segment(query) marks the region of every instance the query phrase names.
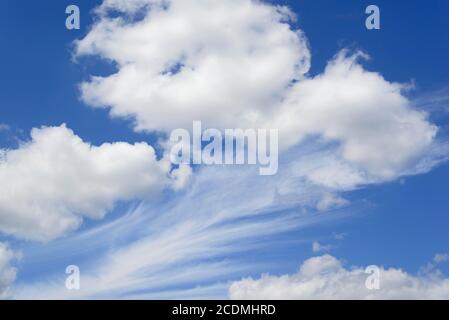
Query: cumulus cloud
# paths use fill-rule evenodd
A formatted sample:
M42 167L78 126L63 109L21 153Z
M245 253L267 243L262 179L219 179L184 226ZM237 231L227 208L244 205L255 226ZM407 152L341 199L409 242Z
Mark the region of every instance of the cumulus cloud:
M77 56L97 54L116 63L119 69L117 73L107 77L95 77L81 86L83 100L94 107L111 107L112 116L135 116L137 130L154 130L169 131L175 128L190 128L193 120L200 119L212 127L221 128L233 128L238 124L251 128L263 115L263 109L270 113L278 103L280 95L292 80L302 79L309 68L310 55L305 37L300 30L292 30L287 22L293 15L288 9L249 0L231 0L227 1L213 0L180 0L158 1L149 0L145 1L105 1L97 11L102 13L99 20L85 38L77 42L76 51ZM143 19L136 20L126 18L139 10L147 13ZM107 15L108 10L121 11L127 14L118 18Z
M190 128L193 120L202 120L208 127L223 128L280 128L280 144L284 150L312 136L319 136L322 142L334 142L339 146L333 151L335 159L308 175L315 183L334 186L357 185L394 179L411 168L433 143L437 129L427 121L424 113L414 110L405 93L409 86L387 81L378 73L365 70L358 60L368 57L360 51L350 55L345 49L332 59L323 73L314 77L308 76L311 56L306 37L302 31L291 27L290 22L295 16L288 8L250 0L209 1L197 0L140 0L130 1L108 0L97 9L99 19L87 36L76 43L76 56L97 55L115 63L118 69L116 73L106 77L94 77L81 85L82 99L92 107L108 107L113 116L134 117L136 130L155 130L167 132L177 128ZM132 18L143 12L143 18ZM122 15L109 15L111 11Z
M100 219L112 208L116 202L137 199L150 199L172 183L168 173L170 165L165 161L158 161L153 148L145 143L130 144L126 143L107 143L100 146L94 146L83 141L64 125L57 127L47 127L32 130L30 141L13 150L1 150L0 161L0 232L25 239L45 241L50 240L78 227L84 217ZM182 172L183 180L187 173Z
M259 279L244 279L231 285L229 292L231 299L363 299L449 299L449 279L443 277L437 272L423 276L413 276L400 269L392 268L380 268L380 290L369 290L366 285L367 279L371 274L365 273L365 268L356 267L346 268L335 257L328 255L307 259L296 274L279 276L264 275Z
M13 261L19 258L19 255L15 253L5 244L0 242L0 299L4 299L9 297L9 292L10 286L14 281L16 277L17 270L11 265Z
M324 73L314 78L298 82L292 89L281 111L278 126L282 125L290 132L289 136L293 139L308 134L316 134L328 141L337 141L341 143L337 154L344 160L356 166L373 179L389 179L394 178L412 165L431 145L437 131L436 127L427 122L425 114L412 109L410 101L402 94L406 86L386 81L380 74L364 70L357 60L364 56L358 53L351 56L343 49L328 65Z

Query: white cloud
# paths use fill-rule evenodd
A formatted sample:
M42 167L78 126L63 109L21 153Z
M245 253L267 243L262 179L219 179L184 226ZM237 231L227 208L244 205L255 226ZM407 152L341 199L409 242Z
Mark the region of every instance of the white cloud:
M259 123L264 111L271 114L279 102L279 96L293 79L301 79L309 69L310 53L304 36L301 31L293 31L287 22L293 14L284 7L278 7L251 0L180 0L158 1L148 0L144 1L107 1L98 9L103 15L86 37L77 43L77 56L97 54L118 64L119 72L108 77L95 77L81 86L83 100L94 107L111 107L112 116L135 116L137 130L151 130L170 131L175 128L190 128L193 120L201 120L209 126L217 128L232 128L241 124L246 127ZM143 20L133 21L123 16L117 19L104 15L107 9L118 9L130 14L143 8L145 4L151 5Z
M0 299L4 299L9 297L10 291L10 286L15 280L17 271L12 265L13 261L19 258L19 255L15 253L5 244L0 242Z
M380 74L366 71L358 62L361 53L350 56L343 50L328 65L324 73L314 78L298 82L292 89L279 114L278 126L289 132L288 136L295 140L308 134L320 135L324 140L341 142L337 155L352 165L351 171L360 171L370 179L382 180L395 178L407 168L414 165L419 157L430 147L436 134L436 127L426 121L426 115L411 108L411 103L402 93L405 89L404 85L388 82Z
M116 143L93 146L83 141L64 125L59 127L50 127L32 130L31 136L32 140L23 144L17 150L1 150L0 169L0 232L25 239L45 241L50 240L78 227L84 217L100 219L111 209L117 201L138 199L145 200L157 195L162 189L169 186L172 182L168 175L169 165L166 161L158 161L153 148L145 143L130 144L126 143Z
M282 299L449 299L449 279L443 277L437 272L423 276L413 276L399 269L391 268L380 268L380 290L368 290L365 284L369 274L365 273L365 268L353 267L348 269L344 267L340 261L329 255L307 259L296 274L279 276L263 275L260 279L254 280L250 278L233 283L230 288L229 292L231 299L261 299L266 300L271 299L275 300Z
M164 1L146 0L124 1L108 0L97 9L100 18L85 38L77 42L76 55L98 55L117 64L117 73L104 77L95 77L81 85L82 96L85 102L94 107L109 107L113 116L134 117L137 130L157 130L167 132L177 128L190 128L193 120L202 120L208 127L223 128L279 128L282 148L288 148L311 136L319 136L322 142L332 142L339 145L333 150L332 161L307 174L313 182L339 188L393 179L409 171L431 147L437 131L426 119L426 115L413 109L404 92L409 86L389 82L378 73L366 71L357 60L367 57L361 53L349 54L344 50L330 61L324 73L313 78L308 76L311 56L305 36L301 30L293 30L288 21L295 16L288 8L250 0L168 0ZM124 12L119 18L108 15L109 10ZM137 12L145 13L143 19L132 19Z

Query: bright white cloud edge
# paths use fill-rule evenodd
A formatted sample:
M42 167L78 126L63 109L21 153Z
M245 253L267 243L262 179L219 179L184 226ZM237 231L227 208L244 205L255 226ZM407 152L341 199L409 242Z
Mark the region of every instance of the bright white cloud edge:
M170 173L170 164L166 159L158 160L153 148L145 143L132 144L117 142L94 146L83 141L64 125L57 127L46 127L31 130L31 140L22 144L16 149L0 150L0 232L23 239L42 241L52 240L78 228L83 218L100 219L120 201L155 199L164 188L179 188L179 179L184 180L184 176L190 172L175 173L175 179Z
M229 290L230 299L243 300L306 300L311 299L334 300L368 300L372 299L376 300L431 299L449 299L449 279L444 277L437 271L421 275L415 276L397 268L386 268L380 267L379 289L370 289L365 285L370 274L365 272L367 268L361 267L355 267L347 268L343 266L342 262L330 255L324 255L306 260L301 266L297 273L290 275L275 276L267 274L258 279L247 278L232 284Z

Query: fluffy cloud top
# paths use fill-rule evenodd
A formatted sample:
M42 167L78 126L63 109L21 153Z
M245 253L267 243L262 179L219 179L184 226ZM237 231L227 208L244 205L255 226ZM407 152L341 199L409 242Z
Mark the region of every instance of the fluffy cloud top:
M6 244L0 242L0 300L8 297L9 286L13 283L16 277L16 269L11 265L12 261L19 257L11 250L9 248Z
M51 127L32 130L31 141L14 150L1 150L0 167L0 232L26 239L45 241L52 239L78 227L84 217L96 219L102 218L108 210L112 209L116 201L138 199L148 199L158 193L172 182L168 175L169 166L166 161L158 161L153 148L145 143L130 144L126 143L104 144L100 146L93 146L83 141L64 125L59 127Z
M283 7L277 7L250 0L181 0L159 1L146 0L128 3L123 1L107 1L97 10L103 14L111 8L130 14L138 10L147 10L145 19L131 22L128 16L112 18L105 14L83 40L77 42L77 55L97 54L118 64L119 72L108 77L95 77L81 86L84 101L95 107L110 106L113 116L135 116L137 130L170 130L177 128L191 127L192 120L199 119L214 127L223 128L242 124L251 126L261 119L263 109L270 113L278 103L280 95L292 80L302 78L309 68L310 55L306 41L301 31L293 31L287 22L291 17L291 12Z
M360 53L350 56L343 49L328 65L324 73L314 78L301 81L292 88L279 114L278 127L283 127L291 141L309 135L318 135L327 141L338 141L341 145L338 154L344 160L362 169L371 179L392 179L414 164L419 157L430 147L437 131L436 127L427 122L425 114L412 109L410 102L402 93L407 87L394 83L390 83L377 73L365 71L358 61Z
M437 273L424 276L413 276L399 269L392 268L388 269L380 268L380 290L370 290L365 286L369 274L365 273L365 269L356 267L346 269L339 260L329 255L315 257L305 261L297 273L293 275L275 276L265 275L256 280L246 279L232 284L229 292L231 299L262 299L267 300L290 299L449 299L449 279L443 278Z
M344 162L357 184L394 179L415 164L431 145L436 135L436 128L426 120L426 115L413 109L410 102L403 93L407 86L386 81L379 73L366 71L357 60L365 55L358 53L351 55L343 51L330 61L324 73L313 78L308 76L311 56L304 33L291 27L290 22L295 16L288 8L250 0L168 0L164 1L146 0L123 1L107 0L97 9L98 21L85 38L77 42L76 51L77 56L97 55L115 63L118 69L117 73L104 77L94 77L81 85L82 96L85 102L94 107L109 107L113 116L134 117L136 130L156 130L168 132L177 128L191 128L192 120L202 120L208 127L223 128L280 128L280 143L284 150L312 136L320 136L324 142L336 142L340 147L334 152L338 162ZM344 173L339 180L333 168L320 167L330 172L324 179L314 172L311 182L338 185L347 183ZM108 12L122 12L118 17Z

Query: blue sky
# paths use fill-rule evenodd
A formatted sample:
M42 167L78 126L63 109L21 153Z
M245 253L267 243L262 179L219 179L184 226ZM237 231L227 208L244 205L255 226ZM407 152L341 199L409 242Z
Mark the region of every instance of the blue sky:
M399 177L392 180L352 188L339 193L350 203L318 217L306 217L302 226L274 234L261 234L246 242L242 251L231 249L239 246L234 242L218 257L205 254L201 259L168 266L155 273L162 278L170 276L170 271L211 263L229 263L231 269L215 276L191 278L186 281L164 284L161 292L227 284L248 276L258 278L263 273L278 275L295 273L304 260L321 254L328 253L352 265L360 266L375 265L401 269L414 276L438 254L448 253L449 205L447 194L449 167L443 162L426 173ZM17 1L8 0L0 2L0 36L2 40L0 84L0 121L9 128L0 132L0 148L13 149L20 147L18 141L28 141L30 129L45 126L58 126L64 123L78 136L94 145L118 141L133 143L143 141L155 146L160 135L149 132L135 132L131 119L110 117L107 109L91 108L81 98L79 84L89 80L91 75L108 75L117 71L113 65L94 55L74 58L74 40L83 38L89 31L94 20L92 10L102 1ZM294 1L273 1L269 3L289 6L299 17L292 25L302 30L309 41L312 65L309 73L311 77L322 74L327 63L342 48L359 49L369 54L370 60L361 62L365 70L379 73L388 81L416 85L407 97L422 110L428 112L430 121L439 127L438 141L444 145L448 125L449 89L449 34L447 24L448 2L444 0L419 1L363 1L300 0ZM0 242L7 242L11 249L22 253L22 258L15 263L17 274L13 288L28 290L36 284L54 283L64 278L65 267L70 264L80 265L81 270L95 269L104 255L138 241L146 235L139 221L163 228L174 221L169 220L158 223L153 216L161 212L173 212L176 218L176 205L188 202L183 196L189 192L166 192L154 204L142 203L138 200L119 201L104 219L84 219L82 226L57 239L43 243L26 240L0 232ZM260 221L289 217L302 210L299 205L284 203L278 207L264 208L266 215ZM369 31L364 27L365 9L372 2L381 8L381 30ZM65 30L65 7L74 3L81 8L81 30ZM261 183L271 184L270 180L250 179L240 187L257 198L254 189ZM91 230L96 230L114 222L123 227L112 226L110 231L98 231L98 236L84 236ZM126 212L133 212L142 205L146 213L136 218L131 214L128 230ZM329 252L313 252L312 242L330 246ZM203 200L206 206L208 193L199 186L197 192L204 191L203 197L198 194L199 208ZM449 267L443 263L437 266L448 277ZM220 287L214 294L220 297L228 293ZM151 292L159 290L138 288L135 292ZM111 290L111 296L125 296L130 293L115 293ZM251 248L252 241L261 245ZM110 296L102 291L99 297ZM440 98L436 104L431 98Z

